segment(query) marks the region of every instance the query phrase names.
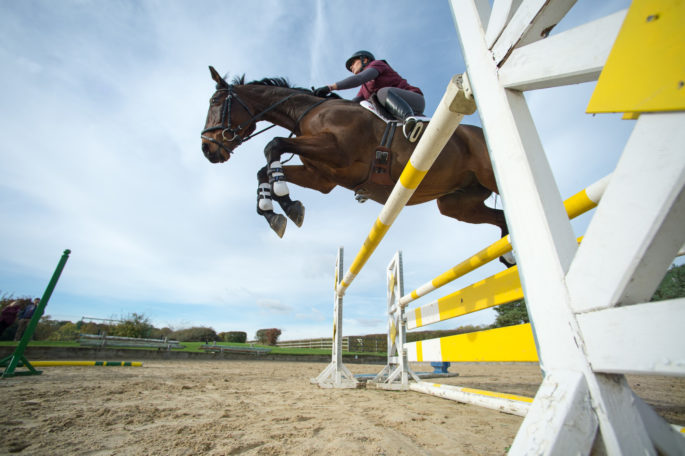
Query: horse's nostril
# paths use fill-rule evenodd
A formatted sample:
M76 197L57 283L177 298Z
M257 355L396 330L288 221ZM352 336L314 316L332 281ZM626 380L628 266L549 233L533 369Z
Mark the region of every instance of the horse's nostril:
M203 153L206 154L209 152L209 146L208 144L203 142L201 146Z

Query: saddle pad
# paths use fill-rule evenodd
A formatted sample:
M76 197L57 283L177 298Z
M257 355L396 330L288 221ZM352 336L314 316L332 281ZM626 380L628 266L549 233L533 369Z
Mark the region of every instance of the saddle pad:
M366 100L362 100L360 103L361 106L375 114L378 117L383 120L386 124L392 121L396 121L398 120L390 116L385 112L381 111L378 106L370 101Z

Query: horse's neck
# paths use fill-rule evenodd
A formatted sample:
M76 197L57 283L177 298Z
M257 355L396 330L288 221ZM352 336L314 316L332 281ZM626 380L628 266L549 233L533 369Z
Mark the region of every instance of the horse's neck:
M250 90L246 91L246 96L249 100L248 103L253 107L253 115L259 116L259 120L263 120L285 128L291 131L297 127L297 122L301 114L305 112L313 103L307 100L311 96L296 90L285 88L266 86L247 86Z

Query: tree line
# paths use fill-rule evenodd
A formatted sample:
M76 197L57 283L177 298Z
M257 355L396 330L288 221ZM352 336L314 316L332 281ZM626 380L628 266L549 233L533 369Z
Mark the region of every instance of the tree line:
M80 334L103 334L128 337L177 340L183 342L222 342L243 343L247 342L247 333L242 331L217 332L211 327L201 326L179 329L173 329L168 327L156 328L144 314L133 313L111 323L102 323L81 320L75 323L63 320L54 320L48 315L42 317L34 334L34 340L76 340ZM478 331L488 329L525 323L529 322L525 301L523 300L494 307L497 314L495 322L490 325L475 326L469 325L450 330L414 331L407 333L407 341L410 342ZM671 266L651 300L655 301L685 297L685 265ZM350 336L350 351L369 351L382 352L387 350L387 334L371 334L362 336ZM259 329L255 335L255 342L266 345L276 345L281 332L278 328ZM0 297L0 311L12 302L19 299L32 300L32 297L15 297L3 293ZM0 340L13 340L17 326L15 322L0 335Z
M41 340L64 341L77 340L80 334L90 334L140 338L177 340L183 342L216 342L247 343L247 333L243 331L216 332L213 328L204 326L196 326L179 329L173 329L168 327L158 328L153 326L149 318L143 314L132 313L117 320L112 319L105 323L85 320L81 320L75 323L67 320L56 320L47 315L42 316L33 335L33 340ZM258 330L254 337L258 343L269 345L275 345L281 333L280 329L272 328ZM0 311L13 302L19 300L33 300L29 297L15 297L4 293L0 298ZM0 333L0 340L13 340L17 327L16 322Z

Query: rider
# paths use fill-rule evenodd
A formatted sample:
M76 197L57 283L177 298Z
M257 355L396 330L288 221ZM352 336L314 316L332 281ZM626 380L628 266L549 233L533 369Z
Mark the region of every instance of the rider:
M313 92L318 96L324 96L332 90L343 90L361 86L357 96L351 100L357 102L370 98L375 93L381 104L395 117L403 122L404 135L412 142L416 140L422 131L424 125L429 119L422 116L425 105L423 94L420 89L411 85L396 72L390 66L385 60L376 60L372 53L364 50L360 50L347 59L345 67L354 75L332 84L318 88Z

